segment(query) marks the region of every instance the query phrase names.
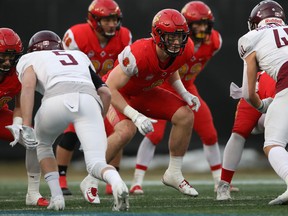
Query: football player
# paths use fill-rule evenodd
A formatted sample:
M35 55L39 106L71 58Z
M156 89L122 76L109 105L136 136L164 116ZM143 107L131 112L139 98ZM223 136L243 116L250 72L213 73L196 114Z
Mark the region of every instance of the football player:
M72 50L79 50L85 53L89 57L93 64L97 74L102 76L112 69L115 61L118 55L124 48L124 47L132 43L132 37L131 33L127 28L122 26L122 15L121 10L117 3L113 0L93 0L88 9L88 17L86 23L77 24L68 29L63 38L63 45L65 49ZM70 124L68 128L64 131L64 135L60 140L56 149L56 155L60 177L60 184L64 195L70 195L72 194L68 187L66 177L68 164L71 160L75 147L78 141L73 124ZM109 122L105 121L107 135L114 134L109 138L113 143L115 138L117 143L119 138L125 140L121 142L128 142L123 135L122 128L116 127L115 130L110 126ZM98 203L99 199L97 190L91 190L89 194L93 197L87 197L87 194L83 192L85 199L89 202ZM118 157L113 161L109 163L115 166L119 172L119 163L122 153L119 152ZM112 194L111 186L108 184L106 187L106 193ZM94 185L94 188L96 189L98 185ZM87 177L86 181L89 181L89 177Z
M249 32L242 36L238 42L238 51L240 56L243 60L243 81L242 85L243 91L243 98L260 112L266 114L264 125L265 127L264 135L265 139L263 148L264 152L268 159L270 164L274 170L285 183L288 188L288 154L286 150L288 139L288 108L288 72L288 33L288 27L285 23L285 14L281 5L275 1L265 0L256 5L252 10L248 19ZM276 81L275 94L274 99L270 97L261 100L259 96L255 90L257 81L257 72L263 70ZM288 202L288 189L285 192L268 203L271 205L280 205ZM229 185L225 184L225 188L229 188Z
M255 134L264 133L264 123L265 115L258 111L245 101L242 97L242 89L238 89L235 85L231 84L231 91L230 95L235 99L240 99L237 106L235 114L235 118L233 126L231 135L225 147L223 157L223 165L221 173L221 180L218 187L216 200L231 200L230 190L228 190L237 167L240 161L246 140L247 140L251 133ZM269 98L273 98L275 95L275 82L267 73L263 72L258 72L257 83L257 93L261 99Z
M170 156L170 160L168 168L163 176L162 181L165 185L172 187L184 194L191 196L197 196L198 192L188 183L183 176L181 169L184 155L188 147L190 140L193 126L194 118L193 110L198 111L200 104L199 99L191 93L187 91L180 79L178 71L186 62L192 58L194 51L194 46L193 42L189 37L189 29L186 21L183 15L176 10L172 9L165 9L158 12L154 17L152 24L152 37L138 40L131 45L126 47L118 56L118 61L113 70L108 73L104 77L112 93L112 104L115 108L115 112L112 116L108 111L107 118L115 119L117 115L118 122L114 121L116 128L119 124L126 128L127 132L135 131L136 127L144 135L153 131L153 126L154 120L149 118L154 118L166 120L172 122L172 128L169 141ZM113 151L106 155L109 162L125 145L118 143L113 143ZM160 87L166 80L171 84L176 91L177 95L165 89Z
M21 85L17 78L15 66L19 58L23 53L23 48L21 40L17 33L9 28L0 28L0 139L10 141L10 145L12 146L16 145L18 140L14 140L12 134L18 132L22 124L22 120L20 107L20 97ZM43 198L39 192L40 181L41 177L41 172L37 157L36 150L26 149L25 163L28 177L28 187L26 197L26 205L43 206L48 206L49 202L44 198ZM7 103L14 99L15 97L15 104L14 111L10 110Z
M52 146L58 135L67 127L70 122L73 122L77 134L81 142L85 158L86 169L90 176L96 179L102 180L112 185L114 198L113 211L125 211L129 209L128 194L128 188L114 167L106 163L105 153L107 146L107 137L105 131L103 117L105 116L111 101L111 94L108 88L94 70L91 61L83 52L74 50L63 50L62 46L62 42L59 36L51 31L44 30L36 33L31 37L28 47L28 53L21 57L17 65L18 78L22 84L20 101L23 120L23 129L21 132L22 137L26 137L30 140L23 140L28 144L33 141L38 142L37 151L37 156L43 171L44 177L50 189L51 195L50 203L47 209L64 210L65 206L65 202L59 182L59 176L57 165ZM41 105L35 116L35 132L31 126L35 90L43 95ZM81 182L80 188L86 187L85 182ZM95 134L97 138L95 142Z
M195 117L194 126L193 128L202 140L204 153L209 164L210 168L215 184L214 190L215 191L220 180L221 168L221 157L219 149L217 132L213 123L213 118L209 107L199 94L196 86L194 82L197 77L211 58L220 50L222 43L222 39L220 33L213 28L214 22L214 17L210 8L203 1L191 1L184 6L181 12L186 19L190 30L190 37L194 43L194 56L185 63L179 70L180 77L186 89L192 94L199 98L201 105L198 111L194 113ZM135 170L130 191L133 194L143 194L142 184L144 176L149 164L153 157L156 147L162 139L165 131L166 121L160 120L154 126L154 132L147 134L141 143L138 150ZM165 83L164 87L169 90L175 93L175 90ZM239 189L232 186L232 191L236 191Z

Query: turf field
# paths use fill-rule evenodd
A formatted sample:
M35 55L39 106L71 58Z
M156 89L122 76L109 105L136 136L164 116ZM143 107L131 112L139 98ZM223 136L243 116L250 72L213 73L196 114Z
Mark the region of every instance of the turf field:
M209 216L216 215L231 215L235 216L242 215L265 215L274 216L287 215L288 210L286 206L269 206L267 203L272 199L284 192L285 188L284 184L272 170L240 170L235 176L234 185L240 188L241 191L237 193L232 193L233 201L224 201L220 202L215 200L216 195L213 191L213 183L209 173L185 173L186 177L199 193L199 197L195 198L187 196L181 194L174 189L163 185L160 180L164 170L152 170L147 173L144 188L145 194L138 196L130 196L130 209L128 213L122 213L112 212L111 209L113 200L112 196L104 194L105 184L100 184L100 191L101 205L91 205L83 200L79 187L80 180L85 176L85 172L69 170L69 183L73 196L66 196L66 207L64 212L49 211L42 207L28 207L25 205L26 183L24 164L6 164L1 163L0 168L1 175L0 182L0 215L88 215L151 215L194 215L198 216L203 215ZM128 186L130 186L133 170L123 170L121 173ZM41 192L45 197L49 197L49 188L43 180L41 187Z

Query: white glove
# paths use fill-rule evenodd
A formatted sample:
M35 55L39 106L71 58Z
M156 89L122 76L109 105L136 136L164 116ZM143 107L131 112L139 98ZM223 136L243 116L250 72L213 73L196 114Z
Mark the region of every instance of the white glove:
M201 106L201 104L197 96L194 95L187 91L183 93L182 92L181 96L187 103L190 107L191 106L193 105L192 110L195 110L196 112L198 111L200 106Z
M262 100L261 99L261 104L257 109L258 111L262 113L266 113L269 106L272 102L273 100L273 98L269 97L270 98L266 98Z
M130 106L128 105L124 108L123 113L123 114L130 118L136 126L141 134L145 136L147 133L155 131L152 124L157 122L157 120L151 119L140 113L136 110Z
M155 131L154 130L153 123L156 123L157 121L158 120L151 119L140 113L137 114L139 115L135 115L134 118L132 118L133 123L135 124L141 134L145 136L147 133Z
M10 131L14 138L14 141L10 142L10 146L14 147L19 141L20 137L20 130L22 129L22 125L14 124L12 125L5 126L5 128L6 128Z
M26 147L26 149L31 150L35 149L39 144L37 140L36 141L36 136L33 128L32 128L28 126L23 125L21 130L20 133L20 138L19 143L20 143Z

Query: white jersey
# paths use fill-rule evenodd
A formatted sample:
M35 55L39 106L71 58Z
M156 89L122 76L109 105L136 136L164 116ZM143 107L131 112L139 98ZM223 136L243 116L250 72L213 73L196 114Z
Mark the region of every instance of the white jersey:
M26 54L21 57L16 67L19 81L22 83L22 78L26 68L32 66L36 74L37 78L37 83L36 90L43 95L44 95L47 89L60 82L75 82L84 83L90 85L94 88L90 73L89 66L93 69L91 62L87 56L83 52L74 50L75 51L67 50L44 50L42 51L38 51Z
M256 56L259 67L259 69L267 72L273 79L277 81L277 77L279 70L284 63L288 61L288 26L282 26L271 24L273 25L267 25L249 32L240 38L238 42L238 51L241 58L244 59L253 52L256 52Z

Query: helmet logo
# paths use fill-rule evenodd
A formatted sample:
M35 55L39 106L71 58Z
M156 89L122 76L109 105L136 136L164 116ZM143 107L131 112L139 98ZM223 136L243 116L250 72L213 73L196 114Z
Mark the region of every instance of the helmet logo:
M122 62L125 67L127 67L128 66L130 62L128 57L124 58Z

